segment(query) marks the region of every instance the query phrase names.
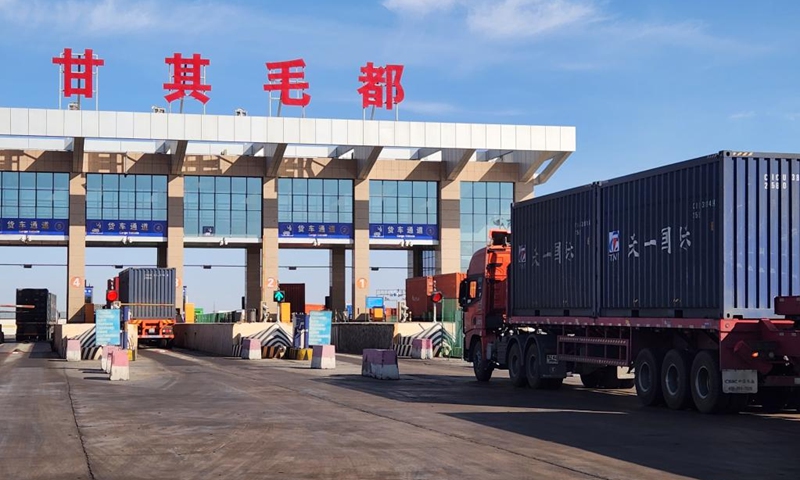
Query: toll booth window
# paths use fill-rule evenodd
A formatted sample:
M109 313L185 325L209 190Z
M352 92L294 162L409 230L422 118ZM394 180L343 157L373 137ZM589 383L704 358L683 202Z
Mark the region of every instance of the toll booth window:
M201 176L184 176L184 231L186 237L221 237L260 238L262 230L262 210L263 186L262 179L257 177Z
M1 172L0 177L0 216L7 222L17 223L18 219L25 221L37 220L44 221L55 219L68 219L69 191L69 174L65 173L33 172Z

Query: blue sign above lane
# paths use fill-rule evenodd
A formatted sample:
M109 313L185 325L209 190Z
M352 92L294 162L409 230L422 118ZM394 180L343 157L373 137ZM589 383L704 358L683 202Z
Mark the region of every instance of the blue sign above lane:
M353 228L351 223L299 223L279 222L279 238L323 238L346 239L352 239Z
M67 235L68 220L64 219L14 218L4 218L0 220L0 234L15 234L38 235Z
M117 220L87 220L86 229L87 235L114 236L124 235L158 237L165 237L167 233L167 221L139 221Z
M437 225L420 224L373 224L369 224L370 238L375 239L406 239L429 240L437 240L439 235L439 230Z

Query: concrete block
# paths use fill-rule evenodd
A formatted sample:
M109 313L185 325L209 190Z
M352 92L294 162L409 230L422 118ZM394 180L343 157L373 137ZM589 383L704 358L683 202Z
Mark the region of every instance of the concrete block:
M433 344L431 339L413 339L412 344L411 357L415 359L433 359Z
M277 346L262 346L262 358L267 359L284 358L287 350L285 346L281 345Z
M242 342L242 358L250 360L258 360L262 359L261 344L260 340L251 338L245 338Z
M101 353L101 368L105 373L110 373L110 356L112 352L120 348L117 346L103 346Z
M129 366L129 358L126 350L118 349L111 353L110 358L110 365L111 363L109 378L112 381L126 381L130 379Z
M394 380L399 379L399 371L396 352L391 349L364 349L362 356L362 375L379 379L387 379Z
M334 369L336 365L335 346L331 345L313 345L312 348L311 369Z
M66 343L66 352L65 357L68 362L77 361L81 361L81 345L78 339L68 339Z

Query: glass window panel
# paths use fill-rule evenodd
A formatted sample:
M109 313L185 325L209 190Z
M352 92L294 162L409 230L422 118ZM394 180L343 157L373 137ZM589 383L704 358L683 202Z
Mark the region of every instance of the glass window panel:
M511 204L510 199L503 199L502 201L501 199L500 211L501 215L506 216L510 216L510 214Z
M461 214L460 219L461 233L468 232L472 232L473 224L473 219L472 215L467 215Z
M151 212L153 212L153 220L158 221L167 221L167 210L165 209L155 209Z
M69 202L69 195L68 191L58 190L60 191L54 191L53 199L54 207L59 208L68 208Z
M488 238L487 226L485 222L482 223L475 226L477 227L476 232L475 241L486 242Z
M427 216L427 224L432 225L436 225L438 224L437 220L437 216L434 214L430 214L430 212Z
M21 172L19 175L19 189L35 190L36 186L36 173L30 172Z
M469 214L473 213L473 203L472 199L467 198L460 200L460 212L463 214Z
M163 175L155 175L151 176L152 184L152 191L154 192L167 193L167 177ZM138 181L137 184L138 187Z
M4 217L13 218L17 218L19 215L19 210L17 206L9 206L4 204L1 210L3 218Z
M247 222L246 233L248 237L257 238L261 237L261 232L262 228L260 212L250 211L247 214Z
M19 217L22 218L34 218L36 209L35 206L26 207L20 206L19 209Z
M383 181L383 197L397 197L398 193L398 181Z
M308 200L308 196L303 196L293 195L293 204L292 208L293 212L307 212Z
M430 198L436 199L438 195L437 194L437 190L438 186L437 182L427 182L427 196ZM463 181L462 184L463 186Z
M347 212L351 213L353 210L353 199L351 195L346 197L339 197L338 203L340 212Z
M353 193L353 185L352 180L339 180L339 184L338 191L340 196L347 196L352 197Z
M382 212L382 198L378 197L379 198L372 198L370 199L369 208L370 213L378 213L378 214Z
M214 204L210 207L204 207L204 209L223 210L231 210L231 193L217 193L215 194L207 194L209 198L210 197L213 198ZM205 196L205 193L201 196Z
M2 206L10 206L17 207L19 204L19 191L15 189L3 189L2 192Z
M2 189L18 189L19 185L19 174L16 172L2 172Z
M413 186L412 182L406 181L399 181L397 189L397 197L412 197L412 190Z
M415 197L427 197L427 187L426 182L420 181L414 181L412 185L412 195Z
M226 177L220 176L215 178L215 194L227 194L231 193L231 177Z
M119 208L135 208L136 204L136 192L121 192L119 195Z
M199 209L199 194L195 192L191 193L185 193L184 197L185 205L185 210L195 210Z
M427 199L426 200L426 207L427 213L436 213L438 209L437 208L437 200L434 198L429 198Z
M308 193L308 183L307 179L293 179L293 194L297 195L298 194L302 194L304 195Z
M136 199L135 208L138 210L148 210L152 208L152 192L136 192ZM104 207L111 206L106 203L105 194L104 195Z
M351 212L340 212L339 215L339 223L351 224L353 221Z
M474 183L473 184L473 198L485 198L486 196L486 183L482 182L476 182Z
M337 223L338 221L338 213L336 212L324 212L323 219L324 223Z
M464 242L469 242L473 241L473 237L474 235L472 231L466 229L462 229L461 232L461 241Z
M278 198L278 207L279 211L283 211L290 212L291 210L291 197L287 195L279 195Z
M278 214L278 221L281 222L291 222L292 220L292 215L291 211L279 211Z
M37 206L36 211L36 218L45 219L52 218L53 210L52 206Z
M96 220L100 218L101 216L101 208L93 208L87 207L86 216L87 216L87 220Z
M35 207L36 203L36 190L19 190L19 207Z
M118 220L127 220L129 221L136 218L136 212L134 208L128 208L124 209L120 208L118 216L119 216ZM154 220L158 220L157 218L153 218Z
M490 215L500 215L500 199L490 198L487 201L487 213Z
M278 178L278 190L279 196L285 194L292 194L292 179L284 178Z
M202 193L215 193L215 178L210 176L203 176L199 178L199 191L202 195Z
M119 190L126 192L133 192L137 190L137 176L131 175L121 175L119 179ZM150 190L149 188L146 190Z
M340 202L338 197L331 197L325 196L327 197L323 197L323 210L326 212L339 212L339 202Z
M383 191L382 186L382 181L378 180L370 180L370 198L375 197L381 196Z
M494 199L500 198L500 184L496 182L486 182L486 197Z
M412 213L412 198L401 198L403 197L397 199L397 213L401 213L403 214L408 213Z
M231 177L230 182L231 180L231 192L234 193L247 194L247 185L246 178L242 177Z
M68 191L69 187L69 174L61 173L55 173L54 176L54 190L63 190Z
M384 197L383 202L383 210L385 214L388 213L396 214L398 210L398 204L397 206L398 199L395 197Z
M416 196L413 200L413 213L417 214L419 213L426 214L428 210L428 204L427 206L428 201L426 197L416 198Z
M246 206L247 210L256 212L260 212L261 208L262 199L262 195L258 194L247 194Z
M473 255L471 254L475 252L474 251L472 247L472 242L462 240L461 243L461 250L462 254Z
M412 213L398 213L397 216L398 222L401 223L407 224L408 223L412 223L413 219L413 217Z
M231 195L231 210L242 211L246 211L246 195L244 194L235 193Z
M293 217L293 222L303 223L308 221L308 215L307 211L296 211L292 213Z
M255 177L247 177L247 195L254 194L260 196L262 195L262 179Z
M324 195L329 196L338 196L338 181L333 179L327 179L323 181L323 189Z
M369 217L369 222L372 224L376 224L383 223L382 220L382 214L379 212L370 212ZM327 217L327 213L326 211L326 215Z
M118 213L118 209L114 208L103 208L102 211L101 216L101 220L116 220L117 215Z
M323 212L320 210L314 210L310 209L308 213L308 221L310 222L314 222L318 223L323 221Z
M185 214L184 222L185 236L199 236L200 229L199 228L198 213L194 212L190 214Z
M102 188L103 192L110 191L117 191L119 188L119 176L115 174L102 174Z
M505 199L510 200L513 198L513 184L508 182L505 182L500 184L501 198Z
M473 212L476 214L485 214L486 212L486 200L483 198L475 198L473 201Z
M36 182L38 190L53 190L53 174L51 173L41 172L36 174L37 177Z
M52 207L53 197L53 190L39 190L36 194L36 203L37 207L42 207L46 206L48 207Z
M231 235L231 212L228 210L219 210L215 212L215 224L214 222L215 232L216 236L224 236Z
M68 208L64 207L63 208L59 207L54 207L53 216L54 219L68 219L69 215L68 214Z
M149 209L144 210L140 209L136 209L134 212L134 220L141 221L150 221L154 220L153 215L153 211Z
M307 198L307 204L309 213L315 211L322 211L323 205L323 196L309 195Z
M395 213L384 213L383 217L384 219L384 223L397 223L398 221L398 215Z
M460 184L461 199L471 199L473 196L473 182L462 181Z
M152 208L157 209L167 209L167 199L166 195L159 193L153 193L152 197Z
M323 195L323 183L321 179L309 179L308 182L308 191L309 195Z
M199 222L201 229L201 233L205 227L215 227L215 212L210 210L206 211L199 211Z
M185 193L194 192L199 192L199 177L195 176L184 176L184 189Z

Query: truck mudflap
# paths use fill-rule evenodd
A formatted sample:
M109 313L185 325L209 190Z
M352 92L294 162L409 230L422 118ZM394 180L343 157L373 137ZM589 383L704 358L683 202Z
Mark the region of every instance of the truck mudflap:
M723 389L724 393L757 393L759 386L768 387L800 387L800 333L793 320L772 320L768 319L756 320L725 319L720 321L720 366L722 371Z

